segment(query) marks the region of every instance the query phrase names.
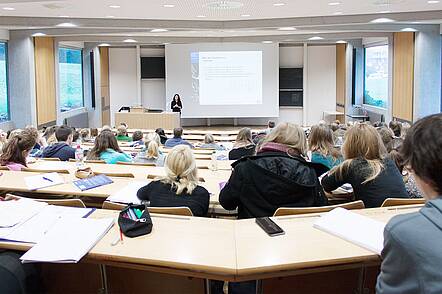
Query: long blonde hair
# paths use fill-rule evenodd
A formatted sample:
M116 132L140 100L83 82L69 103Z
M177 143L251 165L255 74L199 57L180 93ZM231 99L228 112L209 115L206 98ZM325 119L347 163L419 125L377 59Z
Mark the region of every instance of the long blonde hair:
M305 133L303 129L296 124L288 123L279 123L277 127L273 129L271 133L266 136L262 141L261 146L268 142L272 142L286 145L290 148L296 150L300 154L305 155L307 151L307 143Z
M146 152L145 151L146 156L144 156L148 159L157 159L159 156L159 148L158 143L154 140L150 140L145 142Z
M170 151L166 159L165 166L166 176L160 179L160 181L166 184L170 184L172 187L172 189L176 189L176 194L178 195L184 192L188 194L191 194L198 184L198 180L197 169L195 158L192 151L188 146L184 145L177 145Z
M234 146L236 148L244 147L249 145L253 145L251 129L249 128L242 128L238 133L237 137L235 141Z
M333 133L331 127L324 125L317 125L312 127L309 137L309 149L313 152L318 152L325 156L331 156L336 159L341 156L340 152L334 147Z
M363 183L364 184L373 180L381 173L384 167L382 161L386 154L386 149L379 134L375 128L364 123L359 124L356 124L347 131L342 149L345 161L340 165L331 170L332 175L334 172L339 179L343 179L343 174L348 170L354 159L362 158L369 164L369 170Z

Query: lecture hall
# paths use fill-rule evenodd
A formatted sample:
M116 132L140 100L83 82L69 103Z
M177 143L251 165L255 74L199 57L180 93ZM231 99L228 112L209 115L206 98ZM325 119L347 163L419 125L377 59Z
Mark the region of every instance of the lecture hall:
M442 1L434 0L79 0L1 0L0 9L0 294L170 294L326 294L442 294L442 132Z

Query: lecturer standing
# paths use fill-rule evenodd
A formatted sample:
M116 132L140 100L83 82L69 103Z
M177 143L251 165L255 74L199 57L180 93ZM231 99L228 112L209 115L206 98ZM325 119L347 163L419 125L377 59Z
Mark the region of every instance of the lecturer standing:
M179 94L175 94L173 99L171 103L171 106L172 112L179 112L181 114L182 107L182 103Z

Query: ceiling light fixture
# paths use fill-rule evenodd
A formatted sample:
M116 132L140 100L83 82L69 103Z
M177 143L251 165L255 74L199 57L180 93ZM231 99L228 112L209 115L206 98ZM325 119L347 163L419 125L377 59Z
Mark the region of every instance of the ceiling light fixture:
M97 46L102 47L107 47L112 46L110 44L106 43L102 43Z
M109 5L109 8L117 9L122 7L119 5Z
M266 44L270 44L274 42L272 41L268 41L270 40L266 41L262 41L262 43Z
M116 16L111 15L109 15L105 17L109 18L114 18Z
M71 16L65 15L61 15L58 17L63 18L68 18Z
M280 7L280 6L284 6L286 4L284 3L274 3L273 6Z
M387 23L394 22L395 20L388 18L379 18L375 19L369 22L374 23Z
M338 44L346 44L347 42L343 40L339 40L335 42Z
M173 4L164 4L163 7L166 8L173 8L176 6Z
M440 2L441 1L435 0L430 0L426 2L429 4L436 4Z
M37 33L32 34L32 37L39 37L46 36L46 34L41 32L37 32Z
M72 23L62 23L55 25L58 27L64 27L68 28L73 27L77 27L77 25Z
M324 38L317 36L315 36L308 39L309 40L313 41L318 40L323 40Z
M165 32L169 32L168 31L167 29L163 29L161 28L159 29L153 29L149 32L154 33Z
M3 10L12 11L14 11L16 9L12 7L3 7Z
M417 29L409 27L401 29L402 32L417 32Z
M328 5L331 6L336 6L341 4L341 2L329 2Z
M128 43L136 43L137 41L133 39L126 39L124 40L123 41L123 42Z
M294 27L281 27L279 28L278 29L278 30L283 31L293 31L297 29Z

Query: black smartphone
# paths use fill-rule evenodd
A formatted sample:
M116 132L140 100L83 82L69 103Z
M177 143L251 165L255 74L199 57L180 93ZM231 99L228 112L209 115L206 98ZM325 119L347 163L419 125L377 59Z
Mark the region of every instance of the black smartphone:
M268 217L263 217L259 218L256 218L256 222L269 236L274 237L272 236L284 235L285 233L277 224Z

